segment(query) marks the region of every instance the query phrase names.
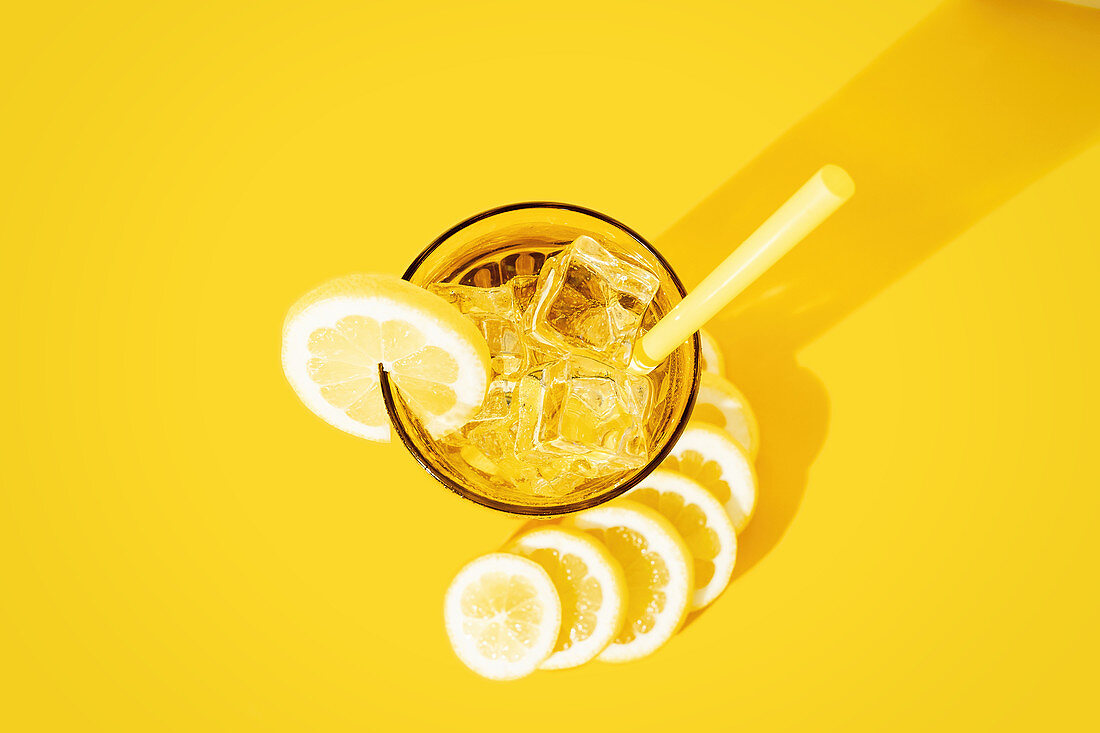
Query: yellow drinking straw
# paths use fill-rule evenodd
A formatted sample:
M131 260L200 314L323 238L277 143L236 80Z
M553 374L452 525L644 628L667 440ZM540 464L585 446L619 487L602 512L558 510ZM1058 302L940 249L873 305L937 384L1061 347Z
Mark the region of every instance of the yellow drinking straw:
M826 165L819 170L689 294L635 344L631 371L645 374L653 369L740 293L850 198L854 191L854 182L843 169L835 165Z

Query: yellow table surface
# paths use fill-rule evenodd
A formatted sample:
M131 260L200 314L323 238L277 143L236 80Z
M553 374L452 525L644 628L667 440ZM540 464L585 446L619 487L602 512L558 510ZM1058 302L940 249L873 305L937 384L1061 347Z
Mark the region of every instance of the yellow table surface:
M654 3L587 1L546 3L22 3L0 23L0 248L5 321L0 600L0 727L10 731L669 730L1070 730L1097 726L1098 396L1100 285L1100 11L1060 3L909 0ZM499 204L530 199L566 200L608 212L651 238L691 286L818 166L840 163L858 183L855 199L713 323L735 380L758 410L762 435L760 511L742 538L735 580L723 596L653 657L621 667L601 664L499 684L474 677L451 654L440 619L443 590L463 561L496 548L519 522L466 503L437 486L398 445L372 445L329 428L298 404L278 366L282 314L301 293L323 279L353 271L400 273L422 246L463 217Z

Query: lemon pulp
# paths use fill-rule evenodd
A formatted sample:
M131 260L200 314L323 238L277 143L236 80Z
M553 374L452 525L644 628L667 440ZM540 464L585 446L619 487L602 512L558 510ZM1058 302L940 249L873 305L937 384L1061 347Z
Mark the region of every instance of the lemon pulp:
M638 634L645 634L653 629L657 619L667 602L666 595L661 589L667 585L670 579L667 565L658 553L649 550L647 540L639 533L625 527L612 527L605 530L591 529L585 530L604 543L611 554L622 566L629 589L626 616L622 629L612 643L624 644L634 640Z
M562 607L561 628L554 652L565 650L590 637L596 628L597 615L603 601L603 595L598 580L590 574L586 563L579 557L571 553L560 553L556 549L545 548L532 551L528 557L544 568L558 590Z
M721 543L717 533L707 523L706 515L698 505L685 502L682 496L673 492L661 492L653 488L641 488L631 493L630 498L656 510L672 523L686 543L694 559L695 585L697 589L706 587L714 577L715 569L714 560L721 550Z
M450 354L437 346L427 345L424 336L413 326L402 321L388 321L381 324L368 316L347 316L337 321L334 326L315 329L309 336L308 347L311 358L307 365L309 377L319 385L323 399L358 422L371 426L385 424L386 416L378 381L378 363L388 364L391 375L409 401L425 412L440 415L453 408L457 400L454 390L449 386L458 376L458 364Z
M464 590L461 597L461 608L464 618L462 625L464 633L475 639L478 650L487 659L504 659L512 663L522 659L538 639L543 610L534 585L526 578L497 571L487 573Z

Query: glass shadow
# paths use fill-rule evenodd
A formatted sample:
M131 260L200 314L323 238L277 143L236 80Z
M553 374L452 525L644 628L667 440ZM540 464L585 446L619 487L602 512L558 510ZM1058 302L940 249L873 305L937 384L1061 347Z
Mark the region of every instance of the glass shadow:
M1100 112L1100 11L1061 3L1035 0L954 0L941 5L825 103L791 129L655 241L691 288L823 163L837 163L849 171L856 182L857 192L848 204L708 325L728 356L728 372L756 409L763 438L758 462L761 490L757 514L740 539L735 579L752 568L778 543L795 516L805 491L807 472L825 439L830 411L826 385L797 363L799 350L1029 184L1096 141Z

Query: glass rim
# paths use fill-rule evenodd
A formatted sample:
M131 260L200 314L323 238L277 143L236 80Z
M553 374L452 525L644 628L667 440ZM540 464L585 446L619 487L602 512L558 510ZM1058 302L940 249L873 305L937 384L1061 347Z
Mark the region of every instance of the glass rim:
M380 387L391 427L409 452L430 475L455 494L482 506L511 514L527 516L554 516L576 512L610 501L635 487L659 466L669 454L689 422L699 390L701 342L697 331L692 337L694 366L692 385L685 409L662 449L629 479L602 494L558 505L527 506L494 499L472 491L440 472L418 448L398 417L394 393L384 366L379 364ZM526 209L558 209L571 211L593 217L622 230L652 255L663 267L682 298L688 293L669 263L652 244L631 228L610 216L580 205L547 201L530 201L499 206L468 217L440 235L417 256L402 275L402 279L409 281L426 259L445 242L460 231L480 221L499 214Z

